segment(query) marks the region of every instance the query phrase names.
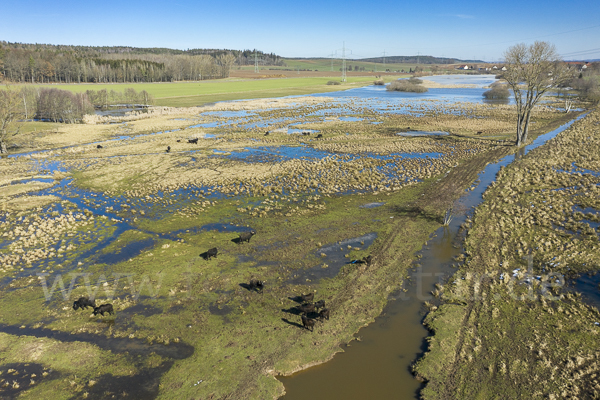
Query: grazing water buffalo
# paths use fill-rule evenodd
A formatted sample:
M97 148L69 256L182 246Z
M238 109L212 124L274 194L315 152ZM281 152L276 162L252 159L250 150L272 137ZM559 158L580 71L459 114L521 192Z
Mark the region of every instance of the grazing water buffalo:
M73 303L73 309L76 310L79 308L84 309L88 307L89 306L93 308L97 307L96 306L95 301L94 299L91 300L87 297L80 297L78 300Z
M265 136L267 136L271 133L268 131L266 131L264 135Z
M330 313L329 309L325 308L323 308L319 313L319 318L322 320L326 318L328 321L329 319Z
M302 131L302 135L306 136L311 135L311 132L309 131Z
M101 149L104 147L102 145L98 144L97 147L97 149Z
M320 139L324 137L323 136L322 134L318 134L316 137L316 139Z
M195 139L188 139L188 143L193 144L197 144L198 142L198 138L193 138Z
M260 280L252 279L249 284L249 290L254 290L261 293L264 288L264 282Z
M171 149L170 145L169 147L168 145L166 152L169 153Z
M311 333L312 332L316 321L307 317L304 315L301 316L302 320L302 323L305 328L308 329L310 328Z
M252 231L246 232L241 233L239 236L239 243L243 243L245 241L249 243L250 240L252 236L256 234L256 233L253 229Z
M115 313L114 312L112 304L104 304L97 307L95 307L93 313L94 316L100 314L103 316L104 316L104 312L108 312L110 316L111 315Z
M319 301L314 304L317 310L325 307L325 301L323 300L321 300Z
M211 257L213 257L217 258L217 254L218 252L217 247L209 249L206 253L206 260L210 260Z

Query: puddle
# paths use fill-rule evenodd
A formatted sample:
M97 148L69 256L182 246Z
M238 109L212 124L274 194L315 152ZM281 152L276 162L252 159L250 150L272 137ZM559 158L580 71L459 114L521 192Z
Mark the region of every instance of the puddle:
M379 207L384 205L386 203L380 202L375 202L373 203L369 203L359 206L359 208L374 208Z
M449 133L448 132L438 131L409 131L405 132L401 132L395 134L401 136L411 137L426 136L442 136L449 135Z
M575 279L570 285L574 290L581 293L586 303L587 303L599 309L600 309L600 276L599 272L594 274L584 274Z
M60 372L45 367L41 364L33 363L9 363L0 365L0 398L5 399L16 399L23 392L33 388L41 383L59 378Z
M337 276L341 269L345 266L352 268L356 267L350 258L344 256L351 252L353 248L358 248L362 250L367 249L377 237L377 233L373 232L362 236L323 246L314 253L322 261L317 265L305 270L299 270L285 283L300 285L311 284L315 284L324 278L333 278ZM351 246L350 250L347 246Z
M86 342L97 346L102 349L117 353L125 353L133 355L149 356L152 352L160 356L175 359L184 359L190 356L194 353L194 348L190 345L181 342L177 343L172 342L168 345L160 344L148 344L145 340L124 338L110 337L85 333L79 333L73 334L69 332L64 332L43 328L35 328L29 327L21 328L18 326L0 324L0 332L18 336L25 335L30 336L50 338L62 342ZM118 311L114 319L118 321Z

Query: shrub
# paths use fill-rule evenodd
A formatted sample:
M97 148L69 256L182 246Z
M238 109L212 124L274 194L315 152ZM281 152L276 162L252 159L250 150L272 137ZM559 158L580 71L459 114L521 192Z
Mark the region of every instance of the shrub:
M507 99L511 96L508 87L508 85L499 83L495 83L491 85L490 89L482 94L487 99Z
M391 82L387 87L387 90L392 91L412 92L417 93L423 93L428 91L428 89L419 84L411 83L407 80L399 80Z
M341 82L337 81L335 81L331 80L327 82L327 85L341 85Z
M88 99L87 94L81 93L75 94L69 91L56 89L41 89L39 95L37 102L37 118L49 120L53 122L73 123L80 122L85 114L94 114L94 109Z

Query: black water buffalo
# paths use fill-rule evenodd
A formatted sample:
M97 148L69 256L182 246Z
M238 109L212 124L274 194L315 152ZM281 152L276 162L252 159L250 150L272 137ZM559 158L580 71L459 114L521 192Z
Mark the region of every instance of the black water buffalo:
M97 307L96 306L95 301L94 299L91 300L87 297L80 297L78 300L73 303L73 309L76 310L80 308L83 309L87 308L89 306L93 308Z
M372 255L371 255L364 257L362 260L362 262L367 264L367 266L370 266L372 262L373 258Z
M304 302L312 302L314 298L314 292L304 295L303 293L300 297Z
M249 284L248 287L250 291L254 290L261 293L264 288L264 282L260 280L252 279L251 279Z
M271 133L268 131L266 131L264 135L265 136L267 136Z
M217 258L218 249L216 248L217 247L209 249L206 253L206 260L210 260L211 257L213 257Z
M323 300L321 300L319 301L314 304L316 309L317 309L317 310L325 307L325 301Z
M315 311L315 305L311 303L305 303L307 304L300 305L296 307L301 313L306 314L311 313Z
M257 233L253 230L250 231L241 233L239 236L239 243L243 243L245 241L249 243L250 240L252 236L256 234Z
M193 138L195 139L188 139L188 143L193 144L197 144L198 142L198 138Z
M306 136L311 135L311 132L309 131L302 131L302 135Z
M324 137L323 136L322 134L318 134L316 137L316 139L320 139Z
M304 315L301 316L303 326L307 329L311 328L310 329L311 333L313 331L316 320L309 318Z
M103 316L104 316L104 312L108 312L110 316L111 315L115 313L114 312L112 304L104 304L97 307L95 307L93 312L94 316L100 314Z
M326 318L328 321L329 319L330 313L329 309L325 308L323 308L319 313L319 318L322 320Z
M166 152L169 153L171 149L170 145L169 147L168 145Z
M104 147L102 145L98 144L97 147L97 149L101 149Z

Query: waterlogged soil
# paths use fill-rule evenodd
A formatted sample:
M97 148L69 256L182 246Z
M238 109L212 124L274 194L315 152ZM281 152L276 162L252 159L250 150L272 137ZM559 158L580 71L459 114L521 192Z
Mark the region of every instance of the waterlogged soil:
M117 118L123 125L104 124L102 117L76 129L60 126L59 132L47 132L38 142L44 148L0 159L2 188L17 187L6 195L0 215L0 248L2 288L0 292L2 365L36 363L57 373L31 385L19 385L15 394L53 399L58 392L77 398L100 398L108 393L139 398L270 398L283 394L283 386L273 376L292 372L330 358L361 327L371 323L384 307L390 294L400 290L417 251L439 226L444 212L472 181L485 164L511 151L503 142L514 111L481 105L418 103L389 104L378 110L353 100L345 100L343 119L328 118L328 110L340 108L321 98L293 98L216 104L205 109L165 109ZM312 333L303 328L298 313L285 312L297 306L293 298L311 292L331 310L331 319L319 322ZM83 295L95 298L97 304L112 304L115 314L93 315L91 310L73 310L73 302ZM264 120L273 129L300 122L323 137L284 132L265 135ZM407 128L461 133L442 137L399 138L394 134ZM539 130L564 117L549 108L542 108L533 116ZM266 282L263 291L249 290L251 278ZM266 154L270 157L235 159L239 152ZM227 125L214 128L192 127L196 124L228 121ZM240 241L240 233L257 232L249 241ZM372 254L374 263L357 262ZM488 138L476 137L480 130L487 130ZM211 248L217 248L216 257L207 257Z
M545 144L526 154L520 154L517 160L499 171L496 183L485 192L484 201L476 210L465 244L467 257L455 276L438 288L441 303L424 321L432 332L427 353L415 366L415 373L427 382L421 394L425 399L470 398L598 398L600 384L597 373L600 324L596 284L600 250L594 211L598 209L600 181L596 173L600 168L598 157L600 146L599 113L596 109ZM572 169L574 162L580 169Z

